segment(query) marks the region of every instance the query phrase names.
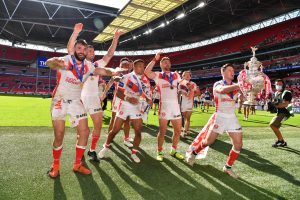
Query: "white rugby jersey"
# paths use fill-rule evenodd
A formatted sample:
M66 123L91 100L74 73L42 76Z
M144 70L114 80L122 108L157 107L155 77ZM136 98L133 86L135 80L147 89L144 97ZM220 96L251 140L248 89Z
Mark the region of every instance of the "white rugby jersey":
M177 102L178 104L178 91L177 86L181 80L181 79L180 75L176 72L167 73L161 72L155 72L155 76L154 80L156 84L158 90L160 94L160 102L164 103L168 102L172 103ZM169 78L171 74L172 76L172 88L174 89L171 89L170 79Z
M184 83L183 81L180 85L179 83L179 91L181 92L182 96L182 104L193 102L193 96L190 100L187 95L188 95L188 87ZM187 82L192 85L192 92L193 92L197 89L197 85L193 82L191 81Z
M119 105L121 99L117 97L116 92L117 94L118 87L118 83L115 82L114 85L114 93L112 102L112 106L114 107L118 105Z
M124 75L123 75L122 79L119 81L118 85L118 89L123 90L125 95L131 97L139 98L142 97L148 97L150 100L151 98L150 82L148 79L145 75L137 75L134 71L128 74Z
M216 90L221 87L227 85L224 79L219 81L214 83L213 90L214 99L215 103L215 111L217 112L229 114L234 114L235 112L235 103L237 99L238 95L238 90L234 91L230 93L226 94L217 93Z
M102 97L105 91L106 84L105 80L102 79L102 78L98 78L100 79L98 87L98 96L101 97Z
M98 81L99 83L99 75L95 75L95 77L93 74L89 74L89 75L83 86L81 94L82 97L87 96L99 96ZM102 59L100 60L95 62L94 64L96 68L103 68L108 64Z
M78 70L81 75L83 69L83 74L82 83L80 80L77 75L75 67L74 67L72 59L70 55L68 55L61 58L65 59L64 60L67 67L65 69L61 69L57 70L57 83L55 88L53 92L53 98L58 98L68 100L80 100L81 96L81 90L82 92L81 84L85 82L91 73L93 73L95 69L94 65L89 61L85 60L83 62L84 66L82 70L82 65L78 66Z

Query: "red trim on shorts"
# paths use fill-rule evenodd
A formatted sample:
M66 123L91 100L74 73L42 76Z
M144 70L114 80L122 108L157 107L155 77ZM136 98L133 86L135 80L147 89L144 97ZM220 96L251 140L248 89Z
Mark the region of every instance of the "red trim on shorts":
M198 149L201 145L202 140L205 138L209 131L211 127L215 125L216 113L214 113L203 129L202 129L194 140L191 145L195 150Z
M162 100L161 102L162 97L161 94L161 90L159 86L160 85L155 86L157 87L157 91L158 91L160 95L159 104L158 115L160 115L161 109Z
M61 72L57 71L56 76L57 80L56 83L57 81L55 89L53 91L52 97L54 97L57 91L57 89L60 83L61 77Z

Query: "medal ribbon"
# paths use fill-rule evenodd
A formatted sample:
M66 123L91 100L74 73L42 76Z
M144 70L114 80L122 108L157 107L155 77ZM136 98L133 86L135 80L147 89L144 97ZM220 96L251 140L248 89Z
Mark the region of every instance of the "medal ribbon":
M163 73L162 77L164 80L166 76L167 77L170 84L170 87L173 87L172 82L173 84L173 76L172 72L170 72L170 76L169 76L165 73Z
M74 55L70 56L72 57L72 61L74 66L76 70L76 75L77 73L78 78L82 83L83 81L84 67L84 62L82 62L81 70L81 74L79 71L79 69L76 63L76 61Z
M233 100L234 95L233 92L234 91L230 92L230 96ZM224 81L224 85L228 85L225 79Z
M139 93L141 96L143 92L140 80L139 80L135 74L133 74L133 78L136 80L138 87Z

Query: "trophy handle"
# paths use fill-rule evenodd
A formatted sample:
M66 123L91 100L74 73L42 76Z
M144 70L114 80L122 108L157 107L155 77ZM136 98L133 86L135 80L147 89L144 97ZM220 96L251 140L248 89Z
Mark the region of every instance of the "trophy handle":
M245 62L244 65L244 69L247 70L248 62Z
M262 64L261 63L260 68L261 72L263 72L263 68L264 68Z

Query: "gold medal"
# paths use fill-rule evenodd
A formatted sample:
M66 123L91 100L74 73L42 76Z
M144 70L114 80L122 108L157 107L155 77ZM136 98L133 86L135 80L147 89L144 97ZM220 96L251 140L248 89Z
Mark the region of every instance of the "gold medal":
M94 80L94 78L95 77L91 76L91 80Z
M173 85L170 85L170 89L174 89Z
M82 90L83 86L83 83L80 83L80 87Z

